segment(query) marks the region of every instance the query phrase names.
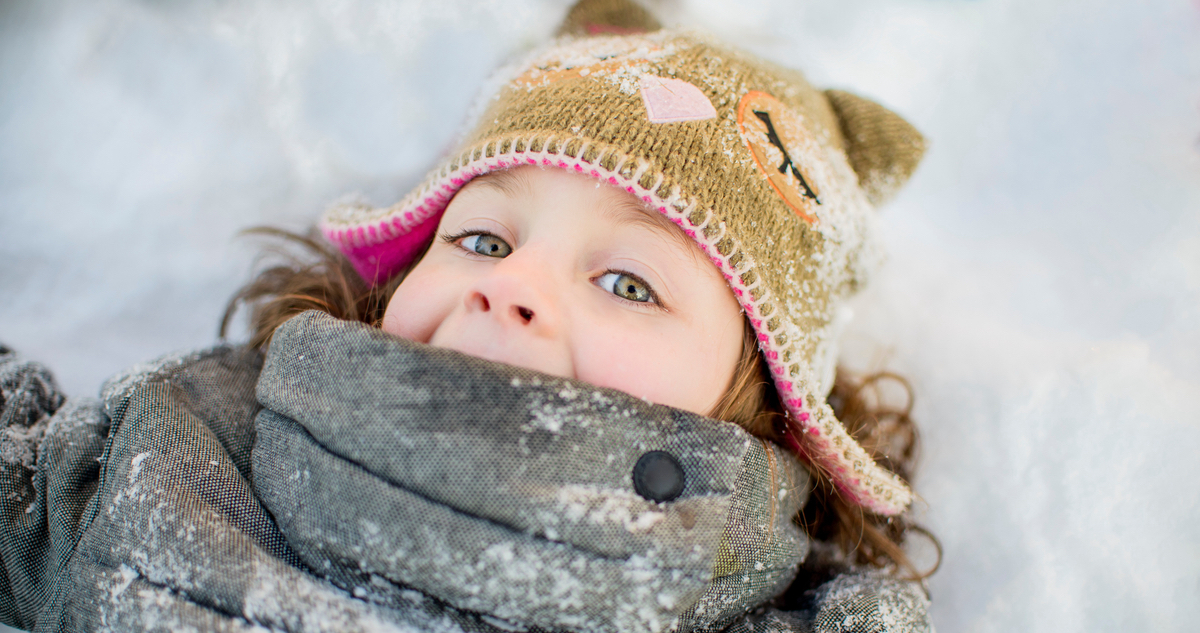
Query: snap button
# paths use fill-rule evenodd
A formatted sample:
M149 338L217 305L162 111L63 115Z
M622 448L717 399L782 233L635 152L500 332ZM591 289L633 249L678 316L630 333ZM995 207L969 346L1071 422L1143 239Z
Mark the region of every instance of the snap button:
M644 453L635 464L632 475L635 491L642 497L655 502L663 502L670 501L680 496L685 486L685 473L678 461L668 452L656 450Z

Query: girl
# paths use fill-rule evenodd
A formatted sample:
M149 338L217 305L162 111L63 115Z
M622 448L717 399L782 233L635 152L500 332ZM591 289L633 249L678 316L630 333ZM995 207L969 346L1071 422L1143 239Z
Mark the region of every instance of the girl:
M912 456L911 428L902 414L891 431L863 414L859 388L834 377L839 307L871 268L871 209L907 178L923 151L919 135L892 113L847 93L814 91L801 76L686 32L662 31L644 11L623 2L583 1L568 14L563 38L507 73L460 148L422 186L388 210L349 205L329 212L321 227L334 248L299 239L323 257L317 264L269 269L234 298L252 304L252 343L164 359L109 381L98 402L63 403L40 368L1 355L6 440L2 476L5 574L0 611L10 624L43 630L110 628L209 628L655 631L674 630L927 630L925 596L900 576L912 570L900 547L912 494L900 477ZM892 568L896 578L844 566L854 562ZM823 550L814 538L836 542L844 554Z

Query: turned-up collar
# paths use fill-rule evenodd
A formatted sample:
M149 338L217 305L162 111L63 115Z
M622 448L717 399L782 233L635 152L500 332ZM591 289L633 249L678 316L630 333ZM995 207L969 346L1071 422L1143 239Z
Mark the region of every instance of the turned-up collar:
M482 360L396 338L369 327L307 311L276 331L256 392L265 410L258 416L253 485L306 565L340 583L376 593L412 588L464 610L549 629L612 631L655 631L712 626L768 598L786 586L808 546L791 519L807 495L809 479L794 457L730 424L646 402L620 392ZM661 502L646 497L646 460L669 476L676 466L683 481L677 497Z

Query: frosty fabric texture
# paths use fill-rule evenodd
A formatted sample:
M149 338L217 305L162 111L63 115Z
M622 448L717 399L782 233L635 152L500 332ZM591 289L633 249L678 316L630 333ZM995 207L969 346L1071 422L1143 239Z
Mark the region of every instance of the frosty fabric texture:
M605 390L394 339L364 326L309 312L281 327L266 361L253 350L227 346L164 358L109 380L98 400L63 401L46 370L0 350L3 459L0 466L0 620L36 631L132 630L443 631L579 630L608 631L764 630L765 614L744 615L787 589L808 546L790 518L807 495L808 476L788 454L729 425ZM796 630L810 630L822 613L854 612L865 594L891 605L887 587L848 575L798 611L776 610ZM679 498L659 505L636 495L630 473L639 456L655 449L671 453L685 470L686 484ZM918 631L927 625L922 595L915 626L879 630Z
M352 204L335 207L323 218L322 229L369 283L382 283L423 252L452 196L475 177L497 170L530 165L573 171L619 188L678 225L721 271L754 329L777 390L799 427L785 441L830 476L848 499L879 514L898 515L913 499L907 484L875 462L844 429L824 400L834 378L838 335L845 319L844 301L866 282L879 258L874 237L874 204L885 202L910 176L924 152L924 140L911 125L885 108L849 93L818 91L800 74L685 30L654 29L645 12L628 1L583 0L571 11L564 29L575 36L562 37L498 74L499 89L481 104L478 119L463 141L419 187L388 209Z
M759 609L739 619L728 628L725 633L890 633L913 631L933 631L926 612L929 600L919 585L890 578L875 570L853 570L838 566L830 579L788 601L787 610L772 607Z
M275 333L257 393L266 410L259 417L254 469L259 494L304 562L311 568L380 576L438 597L455 606L542 628L596 631L654 631L713 627L785 590L807 550L807 540L791 519L808 495L809 479L794 457L732 425L636 399L622 393L400 340L372 328L351 326L315 311L295 318ZM667 451L682 465L687 483L678 499L660 505L636 494L632 474L638 458L651 451ZM344 586L358 582L341 576Z

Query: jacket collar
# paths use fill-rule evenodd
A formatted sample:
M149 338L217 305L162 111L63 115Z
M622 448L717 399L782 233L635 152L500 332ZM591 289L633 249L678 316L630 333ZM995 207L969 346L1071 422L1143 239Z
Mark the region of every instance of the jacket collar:
M649 631L713 626L771 597L788 585L809 546L791 519L808 494L808 476L792 456L730 424L646 402L620 392L498 364L399 339L369 327L307 311L276 331L256 391L264 410L258 415L254 468L254 487L305 564L355 591L389 594L412 588L458 608L546 629ZM639 494L637 466L654 452L667 453L682 471L683 485L677 498L660 503Z

